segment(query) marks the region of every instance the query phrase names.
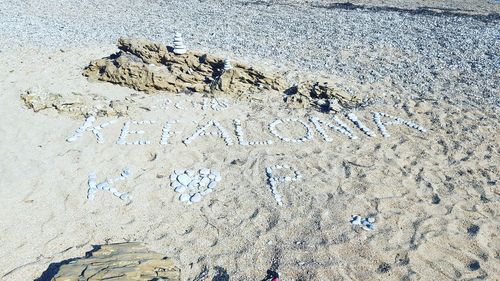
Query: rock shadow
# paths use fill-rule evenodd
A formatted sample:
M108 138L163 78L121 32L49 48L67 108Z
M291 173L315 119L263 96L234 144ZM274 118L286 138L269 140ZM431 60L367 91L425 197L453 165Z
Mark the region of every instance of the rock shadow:
M42 273L40 277L34 280L35 281L51 281L59 271L60 267L64 265L68 264L73 261L88 257L92 255L92 253L97 251L102 247L99 245L92 245L93 249L87 252L86 253L84 257L71 258L69 259L58 262L56 262L49 264L48 268Z
M329 9L348 10L360 10L374 12L396 12L404 14L417 15L433 16L442 17L466 17L485 22L491 22L500 20L500 14L496 13L482 14L470 14L466 12L473 12L469 10L465 10L446 8L440 8L428 7L424 6L413 9L409 8L402 8L390 6L377 6L361 5L355 4L348 2L343 3L334 3L326 5L313 5L314 7L321 8Z

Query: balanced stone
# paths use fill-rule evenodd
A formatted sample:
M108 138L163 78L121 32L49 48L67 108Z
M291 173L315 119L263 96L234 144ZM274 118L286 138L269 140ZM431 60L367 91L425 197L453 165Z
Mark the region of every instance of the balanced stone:
M229 58L225 58L224 61L224 71L227 71L233 68L230 62L230 59Z
M174 54L178 55L185 54L187 51L183 41L182 36L180 33L176 33L174 37L174 48L173 50Z

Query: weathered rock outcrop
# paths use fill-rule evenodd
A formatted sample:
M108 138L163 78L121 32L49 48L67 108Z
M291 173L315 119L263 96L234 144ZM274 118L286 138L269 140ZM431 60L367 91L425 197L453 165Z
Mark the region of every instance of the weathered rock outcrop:
M26 106L36 112L47 110L54 110L60 113L76 117L93 115L98 116L124 116L128 114L130 102L119 100L110 100L102 96L94 95L86 95L75 93L62 94L46 92L36 88L32 88L21 94L20 97Z
M353 96L340 89L330 86L331 83L326 82L306 81L290 88L285 92L286 96L285 100L291 108L306 108L312 106L317 107L323 111L339 111L345 108L352 108L358 106L362 100L355 96Z
M85 258L77 259L61 266L58 272L52 279L52 281L78 281L107 280L133 281L149 280L180 281L180 269L176 268L171 260L161 254L148 251L141 243L120 243L118 244L102 245L97 250L90 253Z
M286 86L283 78L277 75L269 75L237 62L233 63L233 70L223 71L223 58L211 55L189 51L182 55L175 55L169 47L146 40L132 39L125 39L121 38L118 43L119 52L109 57L92 61L88 67L84 70L83 74L91 79L101 80L130 87L140 91L153 92L157 90L162 90L174 92L192 91L197 92L209 92L213 93L219 91L229 95L238 95L256 90L269 89L280 91L285 90Z
M118 44L119 52L108 57L92 61L84 70L83 74L91 80L101 80L129 87L139 91L152 92L159 90L174 92L180 92L189 91L216 94L220 93L231 96L239 97L245 94L266 90L274 90L286 94L286 101L291 108L299 108L316 107L322 110L331 110L338 111L345 107L354 107L360 103L360 99L332 86L327 83L312 81L301 82L297 86L289 87L281 74L267 74L238 62L232 62L232 68L224 71L224 59L213 55L190 51L181 55L174 54L171 47L143 39L128 39L120 38Z

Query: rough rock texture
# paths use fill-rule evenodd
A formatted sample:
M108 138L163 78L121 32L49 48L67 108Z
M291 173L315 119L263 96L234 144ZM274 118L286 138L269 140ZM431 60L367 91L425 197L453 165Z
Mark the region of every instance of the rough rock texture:
M153 92L157 90L162 90L176 92L190 91L199 92L222 92L229 95L238 95L260 89L271 89L281 91L285 89L285 81L279 76L268 75L237 62L233 63L233 69L223 72L223 58L205 54L188 51L185 55L175 55L170 47L142 39L126 39L120 38L118 44L119 52L109 57L92 61L82 74L92 79L100 80L127 86L140 91Z
M55 281L110 280L130 281L147 280L180 281L180 269L176 268L171 260L158 253L150 252L141 243L121 243L117 244L102 245L98 250L90 253L85 258L77 259L60 267L59 271L51 280Z
M27 107L31 109L35 112L50 110L75 117L94 115L99 116L124 116L128 114L129 102L118 100L109 100L104 97L96 95L85 95L77 93L66 94L64 95L56 93L48 93L36 88L32 88L21 94L20 97Z
M343 108L352 108L357 106L361 103L361 99L355 96L352 96L345 91L331 86L333 83L326 81L306 81L290 88L285 92L286 96L285 100L290 108L307 108L313 106L317 107L323 111L339 111Z
M284 91L287 95L286 101L291 108L306 108L312 106L318 107L322 110L339 110L343 107L353 107L360 102L359 98L350 96L347 92L335 88L326 82L310 81L303 82L295 86L288 88L283 77L279 74L267 74L237 62L232 62L233 68L227 71L223 71L223 59L212 55L192 52L190 51L183 55L175 55L170 47L143 39L128 39L120 38L118 44L119 52L108 57L92 61L83 73L92 80L101 80L130 87L140 91L153 92L157 90L176 92L190 91L237 96L257 91L268 90Z

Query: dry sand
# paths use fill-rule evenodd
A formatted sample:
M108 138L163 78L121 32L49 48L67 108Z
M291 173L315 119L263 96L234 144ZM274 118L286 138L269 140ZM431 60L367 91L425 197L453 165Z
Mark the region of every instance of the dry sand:
M184 280L193 280L205 267L209 269L209 281L216 273L215 267L222 267L233 280L261 280L269 268L277 269L285 280L435 280L483 278L493 280L499 277L498 244L498 114L495 106L465 107L440 99L415 101L393 92L394 100L385 100L355 113L375 131L370 112L381 111L417 122L428 129L427 134L401 126L388 127L391 137L383 138L378 131L373 139L356 130L359 140L351 140L338 133L330 132L334 142L326 143L316 131L313 140L305 143L284 143L275 138L275 145L252 147L236 145L226 146L220 137L203 137L186 146L180 142L195 131L197 121L219 120L233 135L232 118L241 118L249 136L258 139L274 138L267 132L267 125L276 118L293 117L306 121L309 115L327 119L332 117L313 111L286 109L279 95L257 94L263 101L231 103L230 109L220 111L204 111L190 102L201 103L203 97L161 93L151 96L118 86L104 83L89 83L80 73L90 60L107 55L114 49L110 46L105 48L46 53L34 50L5 53L0 57L1 115L1 217L0 273L3 280L27 280L39 277L49 264L82 255L96 244L129 241L143 241L152 250L172 256L181 269ZM119 118L119 122L105 129L105 144L98 144L91 133L72 143L64 141L83 121L49 110L35 113L23 106L19 95L34 85L43 91L69 95L73 92L95 94L114 99L132 98L149 111L136 107L130 109L130 116ZM222 172L223 180L218 190L197 204L187 205L176 200L178 195L170 189L168 176L175 168L215 168ZM173 130L181 132L173 136L169 145L160 146L161 123L142 127L146 132L142 137L154 141L150 146L122 146L114 144L124 120L180 120ZM99 192L93 202L86 199L88 172L97 171L98 180L117 175L125 167L130 168L134 177L116 187L132 193L134 200L128 205L107 193ZM284 206L277 206L266 183L265 166L286 163L298 168L304 176L303 181L278 186L283 196ZM368 231L351 227L349 220L352 214L371 215L376 218L376 230ZM179 110L172 106L167 110L154 108L165 96L189 109ZM300 136L302 128L296 127L290 132ZM98 123L113 118L97 118Z

